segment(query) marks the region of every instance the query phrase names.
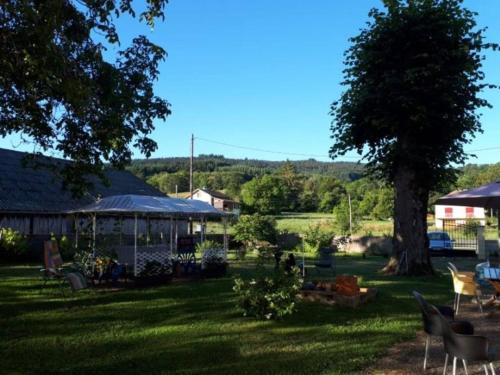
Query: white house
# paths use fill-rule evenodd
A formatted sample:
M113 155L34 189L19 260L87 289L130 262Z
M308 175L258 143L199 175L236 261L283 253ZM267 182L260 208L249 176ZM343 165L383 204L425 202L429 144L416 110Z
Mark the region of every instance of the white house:
M437 228L443 228L443 224L444 220L454 220L458 224L463 224L467 220L478 220L483 227L485 224L485 209L481 207L468 207L462 206L440 205L435 205L435 224Z
M239 203L235 201L228 196L220 192L207 189L203 188L194 190L192 196L190 195L187 197L193 199L203 201L222 211L226 211L235 213L239 213Z

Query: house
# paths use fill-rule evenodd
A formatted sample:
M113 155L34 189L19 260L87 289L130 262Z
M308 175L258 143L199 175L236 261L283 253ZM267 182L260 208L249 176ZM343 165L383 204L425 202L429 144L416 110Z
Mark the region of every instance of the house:
M485 212L484 208L480 207L467 207L463 206L441 205L435 205L435 222L436 228L443 229L445 221L452 221L457 224L463 224L468 221L478 221L483 227L485 224Z
M32 247L42 248L40 242L52 235L57 237L65 235L72 239L77 227L87 227L91 225L91 219L84 217L67 214L68 212L95 202L100 198L127 194L148 196L167 197L163 193L127 171L109 170L105 172L110 185L105 185L97 178L93 179L94 188L81 198L74 198L69 191L63 189L62 181L56 177L52 171L46 168L35 168L27 166L22 162L27 153L4 149L0 149L0 228L11 228L30 237ZM140 219L139 224L139 232L145 233L158 232L158 237L168 230L164 221ZM112 232L116 220L112 218L100 217L97 232L101 234ZM121 224L127 234L133 234L134 226L133 217L123 219ZM187 233L187 220L176 223L180 235ZM57 163L65 163L70 162L59 159L46 157L41 157L44 162Z
M218 209L224 211L233 212L237 213L240 207L238 202L235 201L230 197L220 192L203 188L194 190L193 193L188 195L188 198L199 200L206 202Z

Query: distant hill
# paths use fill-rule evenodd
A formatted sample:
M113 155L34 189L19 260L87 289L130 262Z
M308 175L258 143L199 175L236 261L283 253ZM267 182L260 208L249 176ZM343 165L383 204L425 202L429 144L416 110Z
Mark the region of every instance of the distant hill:
M352 162L324 162L313 159L294 161L272 161L252 159L230 159L220 155L200 155L194 159L194 170L197 172L238 172L250 175L260 175L266 173L272 173L278 170L286 163L290 163L295 166L297 173L308 175L317 174L327 176L332 176L345 181L352 181L358 179L363 175L364 169L363 164ZM189 170L189 157L169 157L165 158L139 159L134 160L128 168L131 172L141 178L146 179L151 176L163 172L172 173Z

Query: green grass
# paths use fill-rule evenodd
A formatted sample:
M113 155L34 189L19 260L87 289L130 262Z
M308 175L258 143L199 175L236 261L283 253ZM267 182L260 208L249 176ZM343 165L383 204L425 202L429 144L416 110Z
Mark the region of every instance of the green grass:
M386 260L375 257L364 259L358 257L338 256L338 272L356 274L362 277L363 285L379 287L379 296L375 302L355 310L300 302L296 314L282 321L260 321L242 317L235 307L231 277L214 280L181 282L154 288L107 292L86 291L75 294L68 300L61 299L56 288L39 289L38 267L30 265L0 265L0 351L2 362L1 373L111 373L242 374L344 374L360 372L394 343L411 338L420 326L420 317L409 293L415 287L432 301L447 302L452 298L449 276L439 274L435 277L413 278L387 277L376 272ZM253 273L252 259L231 264L231 272L248 276Z

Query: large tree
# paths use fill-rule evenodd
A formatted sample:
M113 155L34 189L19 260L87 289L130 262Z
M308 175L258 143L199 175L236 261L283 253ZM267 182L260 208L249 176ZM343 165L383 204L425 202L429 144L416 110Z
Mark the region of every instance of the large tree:
M428 249L426 217L429 193L444 180L455 177L450 166L463 163L467 156L463 148L481 129L479 109L490 104L479 96L484 88L494 86L483 83L482 61L484 48L498 49L496 45L484 43L484 29L477 29L475 19L476 14L464 8L461 0L384 0L384 10L371 9L369 22L359 35L351 39L352 46L347 50L343 84L346 88L339 100L332 105L332 137L334 141L330 151L332 158L355 150L367 160L369 170L392 184L395 189L393 255L384 270L391 273L416 275L433 272Z
M105 163L110 162L113 166L121 167L130 161L132 145L148 157L158 146L148 135L154 130L154 119L165 119L170 112L168 103L153 93L153 84L158 76L158 64L165 56L165 51L142 36L136 36L129 46L118 50L114 59L104 57L106 47L120 48L118 33L114 23L119 16L137 17L130 0L2 0L0 10L0 138L12 134L19 134L33 144L36 151L53 151L75 162L58 164L58 172L74 193L82 193L88 185L88 175L98 174L102 177ZM156 18L163 19L166 0L147 0L139 17L152 27Z

